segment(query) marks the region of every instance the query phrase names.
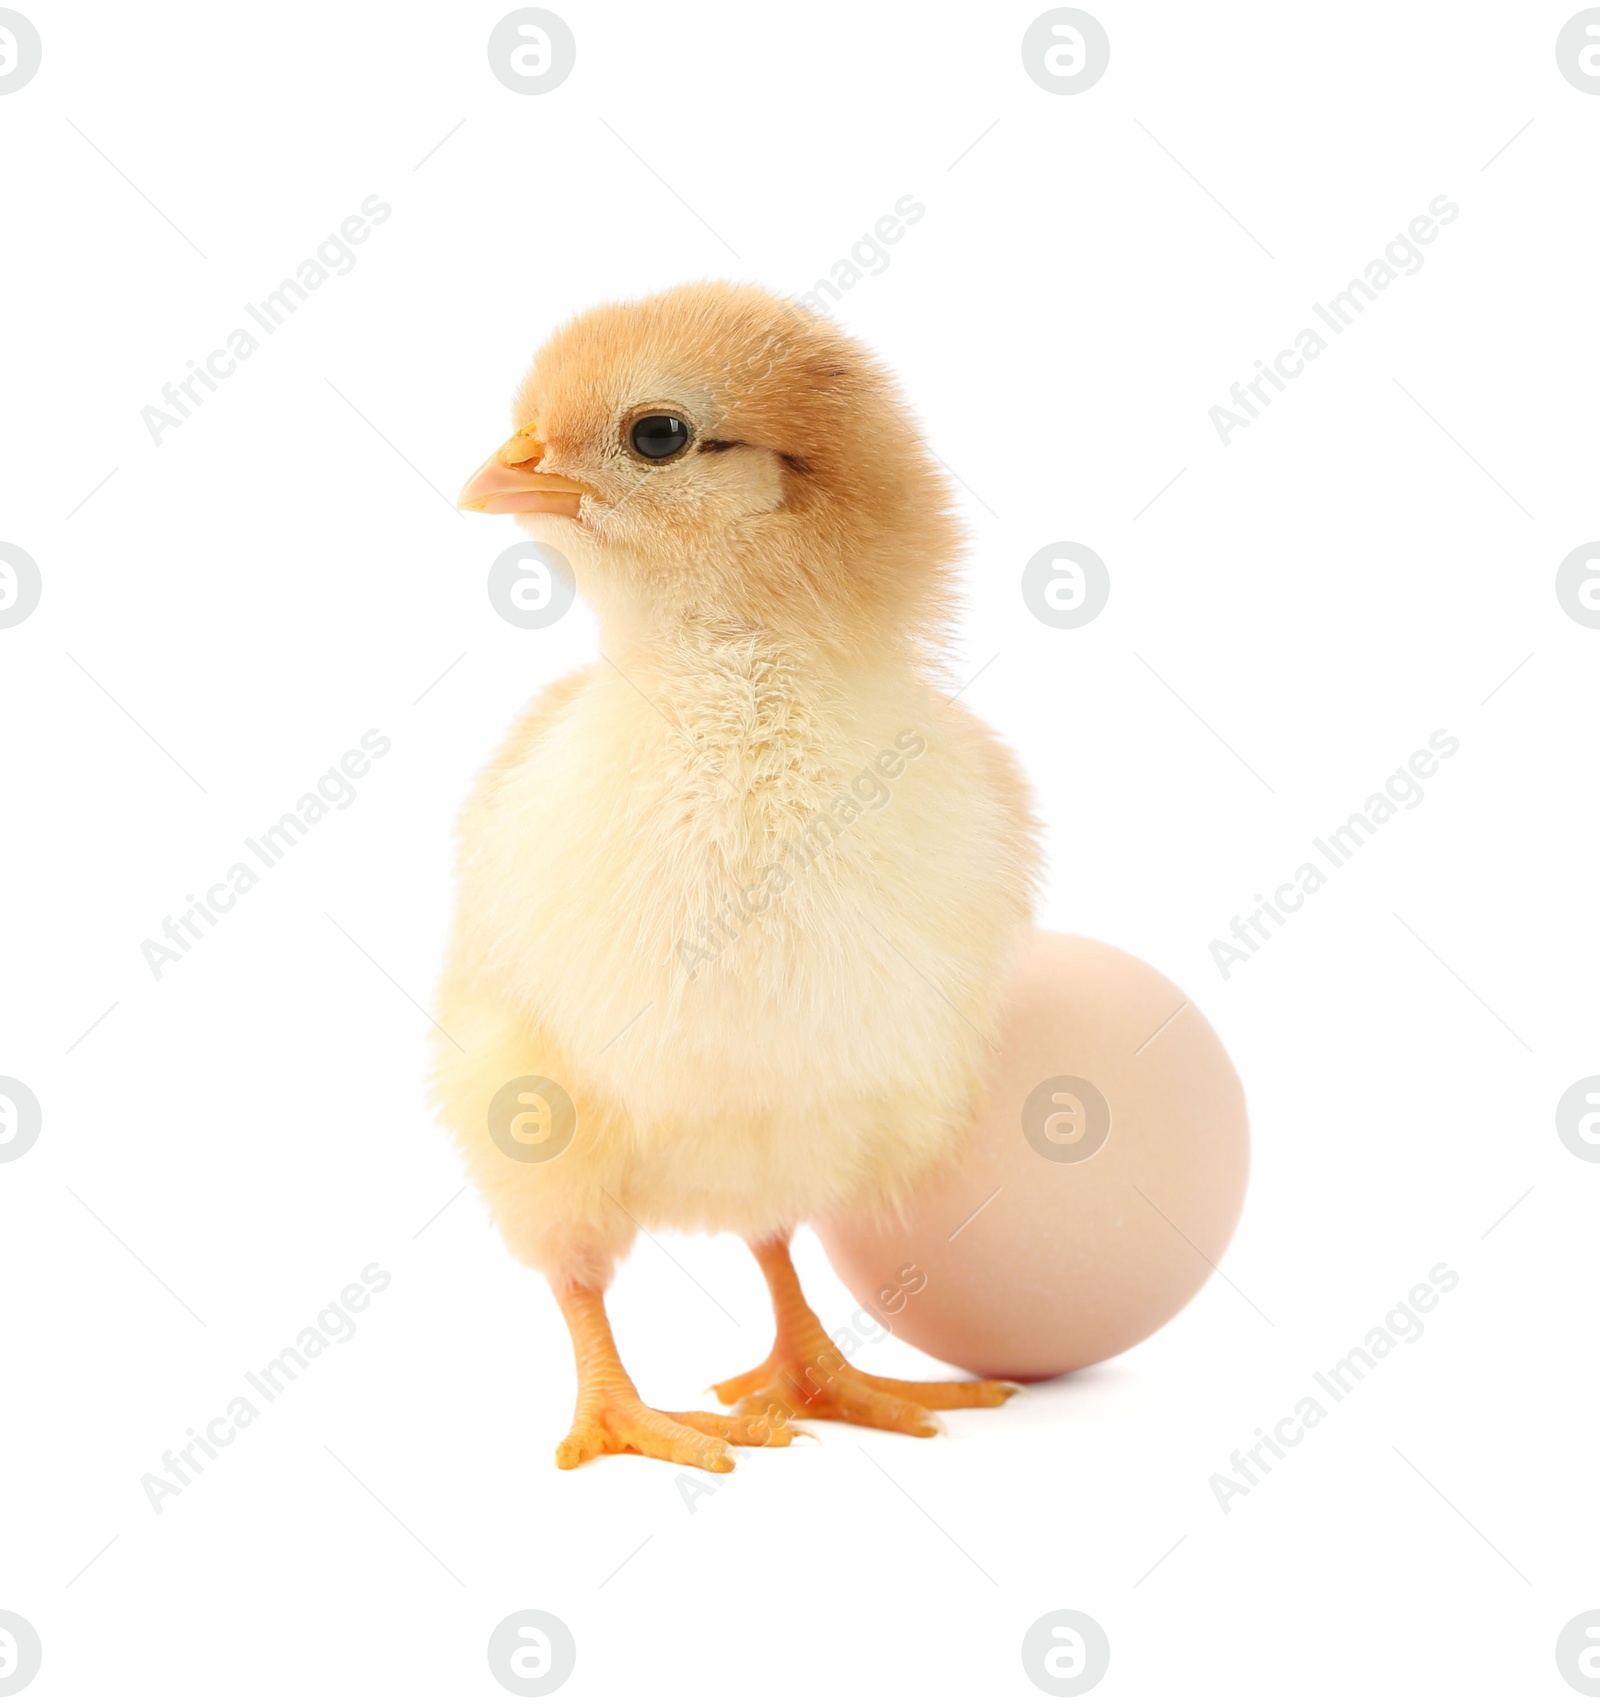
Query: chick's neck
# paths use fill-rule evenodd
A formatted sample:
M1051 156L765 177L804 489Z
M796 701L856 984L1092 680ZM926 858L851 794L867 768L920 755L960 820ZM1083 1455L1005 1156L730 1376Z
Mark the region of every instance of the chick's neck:
M758 698L779 695L820 705L859 692L863 680L904 678L917 673L917 647L865 631L837 639L747 620L701 608L687 607L670 611L601 611L601 652L643 694L663 704L685 708L740 688Z

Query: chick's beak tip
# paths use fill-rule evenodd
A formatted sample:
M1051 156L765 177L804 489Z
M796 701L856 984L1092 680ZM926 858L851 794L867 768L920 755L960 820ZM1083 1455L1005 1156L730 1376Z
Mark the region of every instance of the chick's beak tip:
M591 492L584 484L553 473L538 471L545 450L532 427L524 427L481 465L469 479L458 500L458 509L481 513L504 514L547 513L577 518L581 498Z

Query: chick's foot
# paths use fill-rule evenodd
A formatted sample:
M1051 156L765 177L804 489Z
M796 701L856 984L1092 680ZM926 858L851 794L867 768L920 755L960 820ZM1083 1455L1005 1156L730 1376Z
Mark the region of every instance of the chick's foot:
M567 1470L605 1454L636 1454L714 1472L729 1472L735 1467L727 1446L787 1446L800 1431L771 1425L757 1418L702 1412L660 1412L649 1407L634 1394L613 1394L588 1405L581 1404L572 1429L556 1449L556 1466Z
M1019 1389L1012 1383L986 1380L919 1382L876 1376L855 1369L838 1349L804 1299L785 1240L752 1247L770 1286L777 1321L773 1350L760 1366L713 1387L719 1401L736 1406L741 1417L761 1419L762 1427L786 1430L796 1417L822 1418L926 1437L939 1433L932 1411L998 1406Z
M557 1295L572 1336L578 1373L578 1396L573 1426L556 1450L557 1467L568 1470L606 1454L637 1454L714 1472L730 1472L735 1465L728 1446L787 1446L802 1431L761 1419L700 1411L662 1412L645 1405L620 1361L598 1289L575 1286Z

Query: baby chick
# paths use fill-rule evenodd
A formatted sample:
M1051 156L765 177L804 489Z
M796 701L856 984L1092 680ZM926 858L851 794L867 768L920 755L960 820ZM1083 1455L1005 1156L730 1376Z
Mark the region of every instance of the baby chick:
M1000 1404L1011 1389L998 1382L910 1382L871 1377L846 1364L802 1296L787 1245L797 1224L841 1212L885 1213L961 1142L979 1090L1003 966L1029 922L1038 855L1027 792L1006 749L936 682L959 540L948 487L882 367L828 320L757 288L704 283L580 315L541 349L515 403L512 436L469 481L462 507L510 515L568 562L603 631L601 658L538 697L477 783L460 823L458 915L439 998L438 1100L509 1248L548 1277L575 1343L579 1397L557 1465L628 1451L713 1470L732 1469L727 1444L788 1444L797 1416L822 1416L926 1436L932 1409ZM751 1246L772 1294L777 1336L765 1362L715 1389L739 1414L661 1413L643 1402L620 1362L602 1300L613 1271L641 1228L738 1232Z

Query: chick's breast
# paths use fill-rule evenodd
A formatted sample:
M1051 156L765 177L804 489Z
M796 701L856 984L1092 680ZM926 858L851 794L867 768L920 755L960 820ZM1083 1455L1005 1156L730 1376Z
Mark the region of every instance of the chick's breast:
M906 669L802 684L780 659L698 659L691 679L626 680L614 670L590 671L522 735L522 746L488 774L464 822L459 930L444 998L467 1028L491 1033L479 1099L525 1045L527 1073L549 1072L569 1091L580 1114L568 1187L586 1168L643 1223L764 1235L852 1202L888 1203L947 1152L970 1117L1004 961L1028 918L1036 862L1031 815L1009 756L978 723ZM556 1181L508 1175L503 1190L538 1195ZM476 1069L442 1059L458 1080Z

